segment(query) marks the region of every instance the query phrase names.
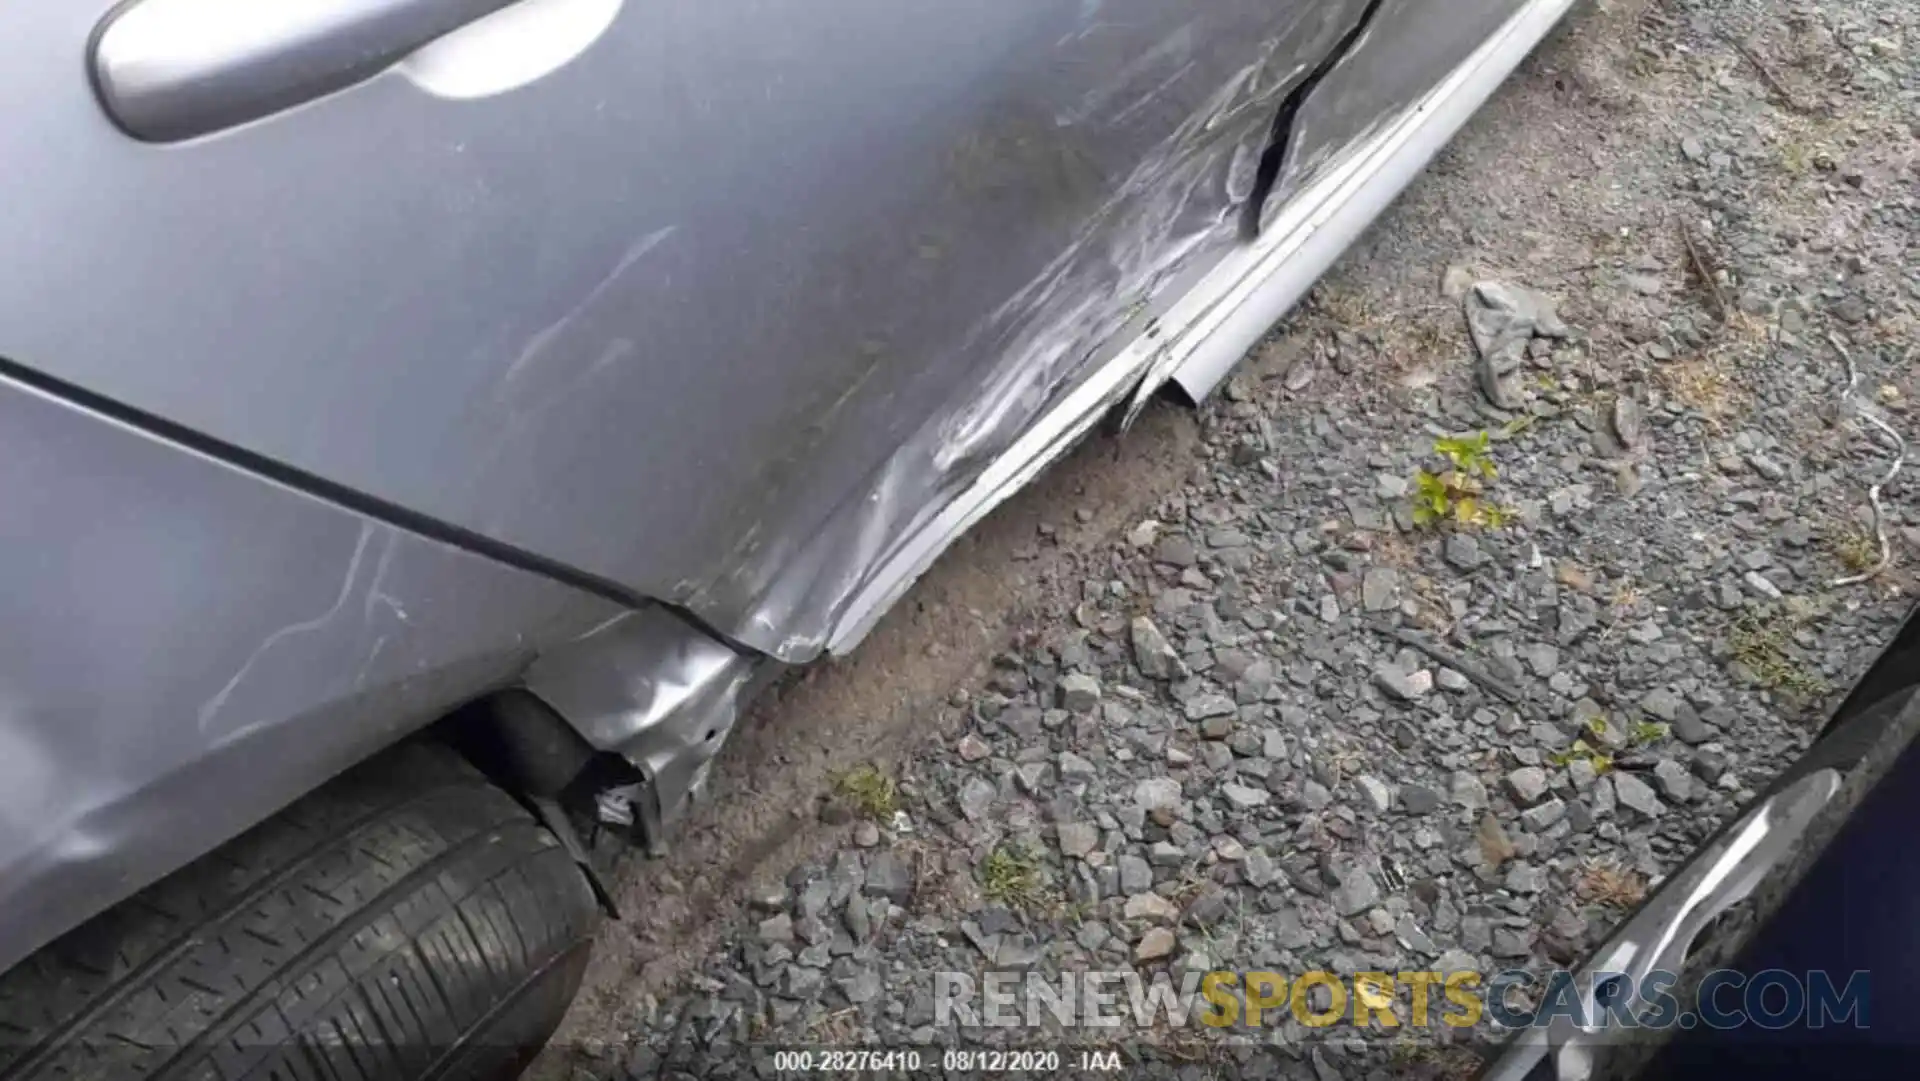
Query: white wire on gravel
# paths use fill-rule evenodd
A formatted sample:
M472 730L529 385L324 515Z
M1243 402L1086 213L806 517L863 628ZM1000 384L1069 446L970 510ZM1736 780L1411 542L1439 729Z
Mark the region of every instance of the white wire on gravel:
M1891 546L1885 529L1882 490L1898 476L1904 466L1906 443L1900 433L1878 415L1876 411L1858 399L1856 392L1860 376L1852 355L1836 334L1829 332L1828 340L1845 362L1848 375L1847 385L1841 396L1842 404L1850 408L1856 416L1874 426L1892 441L1895 457L1886 473L1868 491L1873 517L1874 528L1880 554L1876 564L1861 573L1833 579L1828 585L1837 588L1864 583L1879 575L1891 563Z

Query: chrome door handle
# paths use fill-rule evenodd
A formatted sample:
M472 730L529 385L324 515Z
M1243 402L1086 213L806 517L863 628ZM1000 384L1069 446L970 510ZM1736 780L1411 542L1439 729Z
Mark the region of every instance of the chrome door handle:
M515 0L135 0L114 10L96 31L91 52L94 86L105 110L118 126L137 139L162 143L194 137L263 117L369 79L439 37L511 5Z

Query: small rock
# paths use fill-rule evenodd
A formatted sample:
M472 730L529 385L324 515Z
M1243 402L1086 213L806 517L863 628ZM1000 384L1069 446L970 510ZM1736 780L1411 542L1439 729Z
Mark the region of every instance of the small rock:
M1488 557L1481 551L1478 541L1470 535L1456 532L1448 534L1443 544L1443 557L1448 564L1461 571L1471 571L1486 563Z
M884 897L896 904L904 906L911 898L914 882L912 866L891 850L885 850L875 855L869 864L865 880L864 891L868 896Z
M1394 700L1411 702L1425 696L1433 687L1433 677L1431 672L1424 669L1409 673L1403 670L1397 664L1387 663L1375 668L1373 683Z
M1179 909L1173 902L1155 893L1143 892L1128 897L1123 909L1123 917L1130 920L1139 920L1144 919L1167 922L1171 922L1179 916Z
M856 825L853 838L856 845L863 848L871 848L877 846L880 840L880 832L877 824L869 820L863 820Z
M759 940L766 944L791 944L794 940L794 925L791 915L783 913L764 920L759 923L757 930Z
M1133 795L1134 803L1142 810L1149 813L1158 810L1177 811L1182 797L1182 787L1179 781L1169 778L1147 778L1136 783Z
M1449 797L1455 805L1468 810L1485 808L1488 804L1488 795L1485 785L1473 774L1463 771L1458 771L1449 776Z
M1351 916L1367 910L1379 903L1380 891L1372 876L1363 870L1353 869L1343 876L1331 899L1337 913L1343 916Z
M1058 698L1061 708L1076 713L1088 713L1097 706L1101 698L1101 689L1097 680L1083 673L1071 673L1061 680L1058 687Z
M1686 707L1684 701L1670 689L1662 687L1650 692L1642 698L1639 704L1642 710L1662 721L1673 722Z
M984 778L974 776L968 778L962 785L958 797L958 805L964 817L970 821L979 821L989 813L998 796L996 787Z
M1366 806L1376 814L1383 814L1391 807L1393 795L1391 788L1385 783L1378 779L1368 775L1361 775L1355 779L1355 784L1364 798Z
M1120 891L1131 894L1144 892L1152 888L1152 872L1150 864L1145 860L1135 855L1123 855L1117 860Z
M1536 803L1546 794L1548 787L1548 779L1544 770L1539 767L1528 766L1515 769L1508 774L1506 780L1509 789L1517 800L1523 804L1530 805Z
M1148 617L1140 616L1131 620L1130 633L1136 663L1144 675L1151 678L1171 680L1185 675L1185 665L1157 626Z
M1400 787L1399 798L1402 809L1407 813L1414 815L1423 815L1431 813L1439 807L1440 795L1432 789L1418 784L1407 784Z
M1081 756L1068 751L1062 751L1058 757L1057 768L1062 781L1086 781L1094 779L1098 774L1098 770L1092 762Z
M1649 820L1657 818L1664 812L1665 808L1652 788L1634 774L1624 771L1616 771L1612 776L1614 793L1619 804Z
M978 736L971 732L962 737L957 746L957 753L962 760L969 763L977 762L991 756L991 748L989 744Z
M1522 812L1521 819L1528 829L1534 832L1541 832L1555 824L1565 817L1567 810L1566 804L1557 797L1540 803Z
M1633 398L1623 395L1614 400L1611 416L1612 429L1621 446L1629 450L1637 448L1643 443L1645 436L1644 416L1640 407Z
M1068 858L1083 858L1092 852L1097 847L1099 840L1099 831L1097 826L1085 823L1060 823L1056 828L1057 836L1062 855Z
M1142 937L1135 950L1135 959L1139 962L1153 961L1173 954L1177 944L1173 931L1160 927L1156 927L1147 931Z
M1263 849L1255 848L1247 851L1241 866L1242 876L1250 886L1261 888L1272 884L1279 877L1279 870L1273 860Z
M1362 596L1363 608L1370 612L1382 612L1397 608L1399 601L1398 595L1399 585L1398 574L1394 569L1385 567L1369 567L1362 577Z
M1685 803L1691 801L1693 793L1693 781L1687 770L1678 762L1668 759L1664 759L1655 764L1653 771L1654 783L1661 794L1674 803Z
M1783 595L1782 591L1769 579L1758 571L1748 571L1741 579L1758 594L1769 599L1781 599Z
M1230 716L1237 713L1238 708L1232 698L1218 693L1208 693L1194 696L1185 703L1184 712L1189 721L1202 721L1210 717Z
M1221 786L1221 794L1236 811L1246 811L1266 805L1271 800L1271 795L1266 789L1259 789L1233 783L1226 783Z
M1505 888L1510 892L1517 894L1532 894L1540 892L1546 884L1546 876L1541 869L1523 861L1514 863L1508 870L1504 883Z
M1788 474L1787 467L1760 451L1752 451L1747 457L1747 461L1754 471L1769 481L1776 482L1784 480Z

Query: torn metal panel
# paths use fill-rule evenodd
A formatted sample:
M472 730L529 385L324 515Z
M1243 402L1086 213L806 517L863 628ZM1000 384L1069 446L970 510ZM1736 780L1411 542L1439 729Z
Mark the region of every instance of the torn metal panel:
M638 811L647 837L658 844L704 787L709 763L731 732L756 671L766 663L760 656L735 650L663 608L651 606L626 615L583 638L543 654L527 671L524 685L577 729L595 748L620 754L644 771L647 784L636 796L644 802Z
M1255 242L1232 249L1174 303L1058 401L965 490L893 550L854 601L829 643L835 653L850 649L953 539L1071 446L1116 402L1130 395L1129 423L1159 387L1171 380L1196 401L1204 398L1403 188L1566 11L1572 0L1532 0L1428 92L1336 159L1278 207Z
M1282 314L1302 297L1325 270L1415 176L1572 5L1572 0L1530 0L1433 88L1334 159L1280 206L1264 227L1260 239L1221 263L1168 321L1162 351L1133 405L1136 413L1152 389L1171 379L1196 401L1206 397Z

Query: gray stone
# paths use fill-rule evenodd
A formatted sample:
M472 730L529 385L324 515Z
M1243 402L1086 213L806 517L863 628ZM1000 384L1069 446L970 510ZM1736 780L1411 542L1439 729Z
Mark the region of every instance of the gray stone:
M896 904L904 906L910 900L914 885L914 877L911 865L889 849L876 854L868 865L864 888L867 895L884 897Z
M1630 772L1617 771L1612 775L1613 791L1620 805L1649 820L1659 817L1666 810L1655 792L1648 784Z
M1242 875L1248 884L1256 888L1264 887L1272 884L1279 877L1279 869L1264 849L1256 848L1247 851L1241 865Z
M1640 709L1663 722L1674 722L1686 706L1684 700L1670 689L1662 687L1650 692L1640 700Z
M1097 826L1085 823L1059 823L1056 828L1059 845L1063 856L1070 858L1083 858L1093 851L1099 843L1099 831Z
M1343 916L1352 916L1378 905L1381 896L1379 888L1371 875L1360 869L1351 869L1341 879L1331 898L1337 913Z
M1438 808L1441 800L1439 794L1432 789L1418 784L1404 784L1399 791L1399 798L1402 809L1410 814L1417 815L1429 814Z
M1231 716L1237 714L1238 708L1233 699L1225 695L1216 693L1209 693L1194 696L1184 704L1184 713L1189 721L1201 721L1212 717Z
M1546 794L1548 787L1548 777L1541 767L1528 766L1518 768L1510 772L1506 778L1507 787L1517 801L1525 805L1535 804Z
M1369 612L1380 612L1392 610L1398 606L1399 580L1396 570L1386 567L1369 567L1364 573L1362 580L1362 607Z
M1234 810L1244 812L1267 804L1272 796L1267 790L1250 787L1234 783L1226 783L1221 786L1220 792Z
M1491 951L1496 957L1509 958L1521 958L1529 956L1531 952L1530 936L1524 931L1503 926L1493 929Z
M1485 808L1488 804L1488 794L1484 784L1472 774L1464 771L1457 771L1449 776L1449 797L1456 806L1470 810Z
M882 985L881 975L877 970L867 969L839 981L839 987L850 1003L858 1005L871 1001L879 995Z
M1148 778L1138 782L1134 788L1133 801L1141 810L1150 813L1159 810L1173 812L1178 810L1182 796L1182 787L1179 781L1169 778Z
M1540 868L1524 861L1515 861L1508 869L1503 886L1510 892L1518 894L1532 894L1540 892L1546 886L1546 876Z
M1520 379L1527 347L1534 336L1565 337L1569 330L1556 314L1553 302L1542 294L1496 281L1483 281L1476 284L1463 301L1471 338L1476 352L1475 374L1477 383L1489 402L1500 409L1516 410L1524 406Z
M1153 879L1151 866L1146 860L1134 855L1122 855L1117 862L1119 877L1119 887L1121 892L1131 894L1143 892L1151 889Z
M970 821L979 821L989 813L997 798L997 789L989 780L976 776L970 776L962 784L958 797L958 804L962 814Z
M1062 751L1058 757L1057 768L1062 781L1088 781L1098 776L1097 767L1087 759L1070 751Z
M1150 928L1143 936L1134 951L1135 960L1141 962L1156 960L1171 955L1177 947L1177 941L1172 931L1163 927Z
M1385 782L1369 775L1361 775L1355 779L1355 785L1361 794L1368 809L1377 814L1385 813L1392 805L1393 791Z
M1185 676L1186 667L1158 627L1146 616L1134 617L1130 624L1130 636L1136 663L1144 675L1151 678L1171 680Z
M761 942L769 944L790 944L794 939L794 924L791 915L783 913L761 920L756 931Z
M1613 436L1625 449L1635 449L1647 441L1647 423L1638 402L1623 394L1613 400Z
M977 762L990 756L992 752L989 744L978 736L972 733L968 733L962 737L957 746L957 752L962 761L970 763Z
M1675 803L1689 803L1693 797L1693 781L1687 769L1677 762L1670 759L1663 759L1656 763L1653 770L1654 784L1660 795Z
M1405 671L1396 664L1389 662L1376 667L1373 674L1373 681L1378 688L1394 700L1406 702L1416 701L1430 692L1433 685L1432 673L1424 669L1412 672Z
M1461 571L1471 571L1485 564L1488 558L1480 548L1478 541L1467 533L1449 533L1443 543L1443 557L1448 564Z
M1083 673L1071 673L1064 677L1058 685L1058 699L1060 707L1074 713L1086 713L1095 708L1101 699L1101 689L1097 680Z
M1565 817L1567 809L1565 803L1556 797L1535 805L1522 812L1521 819L1528 828L1535 832L1541 832L1555 824Z

